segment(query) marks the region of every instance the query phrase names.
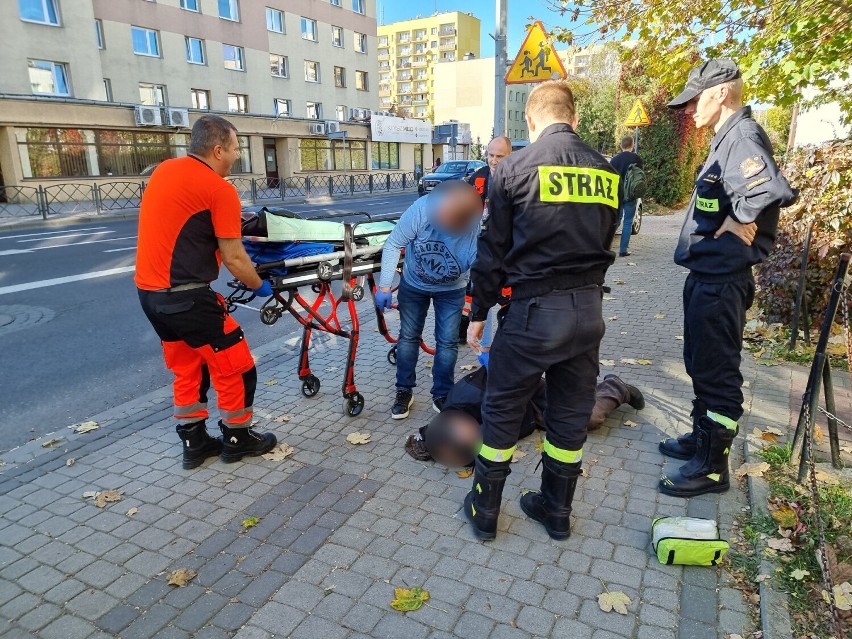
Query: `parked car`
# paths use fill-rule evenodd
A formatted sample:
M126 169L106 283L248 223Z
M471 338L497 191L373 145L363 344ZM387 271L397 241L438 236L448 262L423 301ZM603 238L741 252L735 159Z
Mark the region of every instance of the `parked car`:
M449 180L465 180L481 167L486 166L485 162L477 160L455 160L442 163L435 171L424 176L418 181L418 192L420 196L424 195L443 182Z

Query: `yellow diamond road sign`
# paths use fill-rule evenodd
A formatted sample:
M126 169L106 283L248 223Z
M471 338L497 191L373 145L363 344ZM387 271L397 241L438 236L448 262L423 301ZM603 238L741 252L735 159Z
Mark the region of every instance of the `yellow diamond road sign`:
M566 71L561 60L549 42L541 21L536 21L530 28L519 51L505 77L506 84L522 84L540 82L568 77Z
M624 126L629 127L649 126L651 122L643 105L640 100L637 99L631 109L624 123Z

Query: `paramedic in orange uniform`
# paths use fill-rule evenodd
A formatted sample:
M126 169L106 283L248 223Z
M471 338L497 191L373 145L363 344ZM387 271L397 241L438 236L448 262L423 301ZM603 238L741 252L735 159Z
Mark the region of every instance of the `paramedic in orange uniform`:
M275 435L251 430L253 402L257 378L254 361L240 326L226 311L222 296L212 290L209 283L217 278L222 262L234 276L263 296L271 295L270 283L261 281L244 249L241 238L241 204L235 188L225 180L240 154L235 126L223 118L209 114L198 119L192 128L188 156L165 161L154 171L141 199L135 281L143 310L162 342L165 363L175 376L173 387L177 433L183 444L183 469L199 467L208 456L220 455L225 463L269 452L277 443ZM216 391L223 438L213 438L206 432L207 396L211 383Z

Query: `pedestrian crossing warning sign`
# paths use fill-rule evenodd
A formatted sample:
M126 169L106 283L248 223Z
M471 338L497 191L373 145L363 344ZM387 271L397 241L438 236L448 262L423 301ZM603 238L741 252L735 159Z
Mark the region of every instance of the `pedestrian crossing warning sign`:
M637 99L633 105L624 123L624 126L629 127L634 127L647 126L651 124L651 122L643 105L641 100Z
M541 22L537 21L530 26L527 34L516 56L505 77L506 84L522 84L540 82L556 79L565 79L567 75L564 65L548 40L547 35Z

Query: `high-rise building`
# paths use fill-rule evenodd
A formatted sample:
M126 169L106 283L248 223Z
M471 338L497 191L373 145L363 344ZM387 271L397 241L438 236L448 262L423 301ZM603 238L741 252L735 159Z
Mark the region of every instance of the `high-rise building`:
M3 71L0 75L0 185L46 186L71 179L89 181L128 179L143 180L160 160L187 154L189 126L204 112L224 113L238 127L242 157L233 172L259 178L377 170L411 171L432 160L426 144L371 140L369 117L378 106L376 0L315 0L299 3L289 0L6 0L0 3L0 39L3 43Z
M495 57L466 60L437 65L434 70L434 85L436 94L440 96L434 107L435 123L453 120L470 123L472 143L487 144L493 134L495 83ZM505 95L506 133L514 142L528 140L529 134L524 115L528 93L534 85L517 84L507 86Z
M471 14L453 11L378 26L379 104L381 110L393 110L399 116L434 119L436 99L445 100L435 92L435 67L441 64L458 61L469 54L476 59L480 56L480 20Z

